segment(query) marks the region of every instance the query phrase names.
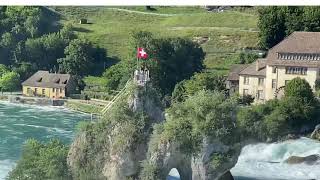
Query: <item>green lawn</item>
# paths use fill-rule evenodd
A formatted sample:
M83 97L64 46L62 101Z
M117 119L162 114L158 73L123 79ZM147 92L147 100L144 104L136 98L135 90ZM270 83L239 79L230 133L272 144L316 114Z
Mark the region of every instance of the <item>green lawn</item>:
M233 62L235 54L240 52L244 48L257 46L258 39L257 32L257 16L248 13L244 13L237 11L227 11L220 13L207 12L203 9L199 7L158 7L157 10L151 12L162 14L174 14L171 16L165 16L145 14L115 10L107 7L54 7L57 11L64 15L64 19L61 23L72 23L79 36L87 38L96 44L107 49L108 55L118 57L122 60L131 58L129 54L134 50L130 48L130 32L141 30L149 31L160 37L186 37L192 39L195 37L204 36L209 37L209 41L202 45L206 53L205 64L209 70L221 70L225 72ZM79 18L87 18L91 24L78 24ZM125 9L127 9L145 12L145 7L130 7Z

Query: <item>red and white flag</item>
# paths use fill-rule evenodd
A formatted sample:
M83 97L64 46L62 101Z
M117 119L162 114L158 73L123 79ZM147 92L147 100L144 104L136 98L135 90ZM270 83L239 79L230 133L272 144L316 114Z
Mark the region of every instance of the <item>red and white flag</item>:
M145 52L144 48L139 47L137 50L137 58L146 59L148 58L148 54Z

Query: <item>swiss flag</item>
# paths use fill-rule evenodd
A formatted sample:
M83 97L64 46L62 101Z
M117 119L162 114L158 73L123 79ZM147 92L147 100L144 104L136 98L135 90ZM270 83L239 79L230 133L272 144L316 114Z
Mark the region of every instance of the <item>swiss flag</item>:
M137 58L146 59L148 58L148 54L145 52L144 48L139 47L137 50Z

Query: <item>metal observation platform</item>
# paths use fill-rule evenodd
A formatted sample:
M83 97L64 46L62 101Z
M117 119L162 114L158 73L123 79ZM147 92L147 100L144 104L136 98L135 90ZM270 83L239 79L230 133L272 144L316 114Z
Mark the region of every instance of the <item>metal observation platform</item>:
M139 70L135 70L134 73L134 82L137 83L138 86L145 86L145 85L149 80L150 82L149 70L145 70L141 69Z

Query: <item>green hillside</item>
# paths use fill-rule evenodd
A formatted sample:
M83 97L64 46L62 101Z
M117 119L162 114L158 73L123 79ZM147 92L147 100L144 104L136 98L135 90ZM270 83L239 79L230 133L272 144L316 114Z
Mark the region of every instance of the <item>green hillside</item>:
M193 39L197 37L207 37L210 39L202 45L206 53L205 63L208 69L219 69L225 72L233 62L235 55L245 48L256 47L258 42L257 29L257 16L251 13L245 13L237 11L227 11L218 13L208 12L204 9L199 7L156 7L157 11L146 11L144 7L121 7L117 8L99 7L75 7L71 8L65 7L54 7L55 10L63 15L62 23L72 23L79 36L83 36L102 47L106 48L108 52L108 56L115 56L121 59L129 59L128 55L131 50L129 44L131 32L140 30L149 31L160 37L187 37ZM78 24L79 18L87 18L90 24Z

